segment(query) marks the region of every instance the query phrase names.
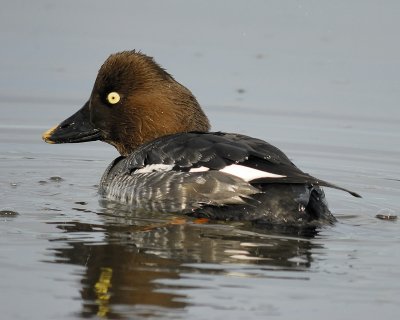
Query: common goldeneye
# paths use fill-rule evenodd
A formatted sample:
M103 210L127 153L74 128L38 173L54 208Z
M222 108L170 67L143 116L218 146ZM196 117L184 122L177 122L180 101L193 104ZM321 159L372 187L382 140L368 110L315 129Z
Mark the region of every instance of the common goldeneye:
M100 68L90 98L79 111L42 135L45 142L52 143L74 143L99 140L112 144L122 155L111 163L102 177L99 189L101 194L107 198L129 204L132 208L163 212L182 213L198 217L229 220L246 220L271 224L298 225L318 225L335 221L327 206L324 193L320 186L330 187L346 191L359 198L358 194L314 177L298 169L282 151L265 141L235 133L209 132L210 126L209 121L192 93L177 81L150 57L138 51L124 51L110 56Z

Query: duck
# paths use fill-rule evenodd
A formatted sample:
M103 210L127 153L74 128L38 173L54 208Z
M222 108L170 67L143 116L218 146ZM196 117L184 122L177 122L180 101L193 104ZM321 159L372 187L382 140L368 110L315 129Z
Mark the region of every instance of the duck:
M51 144L68 143L79 143L99 140L114 146L120 154L107 168L100 181L99 193L105 199L126 204L130 210L143 210L152 212L182 214L193 217L229 221L247 221L269 225L300 226L317 226L334 223L336 219L329 209L322 186L345 191L355 197L362 197L357 193L314 177L298 168L280 149L263 140L241 134L210 130L209 120L192 92L177 81L151 57L137 50L117 52L109 56L100 68L88 101L74 114L42 135L44 141Z

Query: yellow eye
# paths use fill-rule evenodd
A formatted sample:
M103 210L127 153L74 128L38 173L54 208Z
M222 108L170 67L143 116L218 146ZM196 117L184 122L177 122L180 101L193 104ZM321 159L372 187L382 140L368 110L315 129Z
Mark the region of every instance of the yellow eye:
M110 92L107 96L107 101L111 104L115 104L119 102L121 98L120 99L120 95L116 92Z

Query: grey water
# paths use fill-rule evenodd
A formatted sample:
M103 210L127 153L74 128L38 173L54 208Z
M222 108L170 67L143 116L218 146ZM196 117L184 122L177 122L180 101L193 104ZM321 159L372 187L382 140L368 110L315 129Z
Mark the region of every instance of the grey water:
M400 216L400 75L400 45L398 41L400 3L387 0L384 5L374 1L287 1L222 2L158 1L123 1L111 3L104 1L80 1L57 2L40 0L35 2L3 1L0 13L0 200L0 319L69 319L92 318L126 319L219 319L224 316L234 319L307 319L321 317L325 319L358 319L395 318L400 311L400 246L399 220L378 220L377 215ZM110 53L135 48L151 55L178 80L193 91L209 116L214 130L238 132L264 139L284 150L295 163L306 172L360 193L364 198L357 199L337 190L325 189L330 207L339 221L333 226L322 228L313 236L281 233L236 222L206 222L175 215L128 211L126 207L99 198L96 187L106 166L118 155L112 147L99 142L70 145L49 145L40 140L42 132L69 116L87 100L99 66Z

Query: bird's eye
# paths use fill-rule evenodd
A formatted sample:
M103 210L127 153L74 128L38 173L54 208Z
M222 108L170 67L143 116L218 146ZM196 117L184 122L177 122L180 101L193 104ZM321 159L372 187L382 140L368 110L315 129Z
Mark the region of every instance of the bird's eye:
M116 92L110 92L107 96L107 100L109 103L113 105L118 103L119 102L121 98L119 94Z

